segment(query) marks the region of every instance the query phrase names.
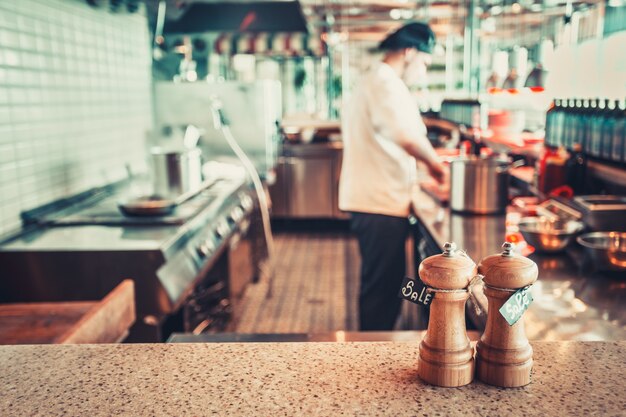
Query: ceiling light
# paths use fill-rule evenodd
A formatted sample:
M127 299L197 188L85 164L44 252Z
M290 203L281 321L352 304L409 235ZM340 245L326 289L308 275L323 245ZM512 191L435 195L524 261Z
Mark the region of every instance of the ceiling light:
M481 23L481 29L485 32L490 33L494 33L496 30L496 19L493 17L489 17L487 18L482 20Z
M327 44L330 46L335 46L343 42L347 41L349 37L347 33L345 32L334 32L330 33L325 33L321 35L322 40Z
M511 6L511 11L516 14L520 13L522 9L521 5L518 3L513 3Z

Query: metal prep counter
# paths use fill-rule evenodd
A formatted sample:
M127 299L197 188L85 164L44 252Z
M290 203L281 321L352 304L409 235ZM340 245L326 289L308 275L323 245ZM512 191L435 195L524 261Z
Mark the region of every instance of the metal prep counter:
M272 201L272 214L273 218L294 219L345 219L349 217L338 209L338 189L343 150L343 144L340 140L335 142L292 143L286 143L282 145L276 168L276 183L269 188Z
M575 246L561 254L547 255L534 253L528 257L538 264L539 278L532 288L533 302L525 315L526 331L530 340L626 340L626 276L618 273L601 273L587 270L583 265L583 252ZM417 221L416 227L418 257L422 258L441 252L445 242L453 241L477 263L485 256L501 252L501 247L506 235L506 215L491 216L465 215L453 213L417 187L413 194L413 204ZM475 290L477 303L485 313L478 315L472 306L468 306L468 315L477 328L483 329L486 321L487 301L480 287Z

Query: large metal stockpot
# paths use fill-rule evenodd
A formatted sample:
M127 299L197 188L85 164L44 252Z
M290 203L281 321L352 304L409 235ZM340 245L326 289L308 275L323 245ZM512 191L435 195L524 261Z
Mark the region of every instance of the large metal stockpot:
M450 164L450 208L456 212L483 214L491 214L504 213L508 202L509 162L492 158L465 157L452 160Z
M154 194L163 198L175 198L186 193L191 192L199 188L202 182L202 172L201 149L197 148L187 149L170 149L159 147L155 147L151 149L151 154L153 167L154 189Z

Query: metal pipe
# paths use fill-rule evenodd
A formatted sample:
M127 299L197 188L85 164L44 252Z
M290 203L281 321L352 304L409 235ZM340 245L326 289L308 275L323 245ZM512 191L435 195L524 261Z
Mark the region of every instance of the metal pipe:
M464 62L464 69L463 67L464 77L463 82L464 90L470 93L477 93L479 88L479 67L478 44L477 29L478 31L478 20L476 15L477 4L476 0L469 0L465 29Z

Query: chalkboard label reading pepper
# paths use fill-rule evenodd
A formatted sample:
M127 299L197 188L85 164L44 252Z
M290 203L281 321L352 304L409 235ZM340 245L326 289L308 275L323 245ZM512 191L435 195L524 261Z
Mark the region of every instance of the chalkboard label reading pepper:
M523 314L528 308L533 300L529 287L524 287L515 292L502 306L499 311L502 316L503 316L510 326L512 326L521 318Z
M406 276L402 282L402 286L398 295L398 297L404 299L413 303L425 306L429 306L432 300L433 293L429 291L427 286L419 279L415 280Z

